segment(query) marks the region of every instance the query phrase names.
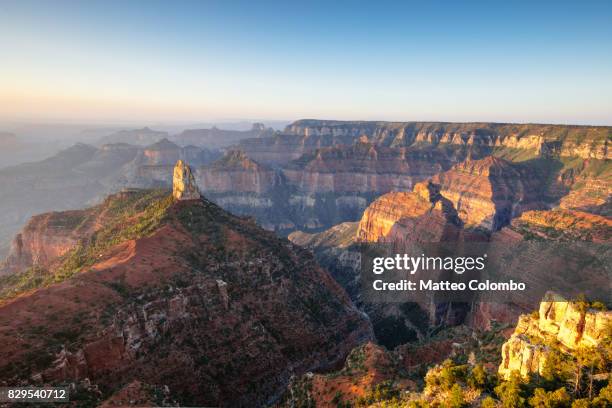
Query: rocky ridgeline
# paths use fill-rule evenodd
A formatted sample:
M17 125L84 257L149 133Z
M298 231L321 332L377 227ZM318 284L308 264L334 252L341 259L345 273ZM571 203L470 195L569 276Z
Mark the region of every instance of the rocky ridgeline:
M612 239L612 219L603 216L575 210L556 209L544 211L542 210L528 211L522 213L520 217L513 219L508 229L530 237L534 237L547 240L562 241L583 240L598 243L610 242Z
M561 125L474 123L412 122L353 122L310 120L299 120L288 126L285 131L286 134L306 138L356 138L365 135L376 143L391 146L408 146L418 143L445 144L471 146L504 147L516 149L534 150L538 155L550 155L571 156L585 158L608 159L612 158L608 145L612 128L604 126L571 126Z
M499 375L508 379L514 370L525 377L531 374L543 374L552 348L558 348L565 353L574 354L580 349L596 348L602 346L605 341L610 341L612 333L612 312L589 309L588 305L568 301L549 291L541 302L537 315L520 315L517 325L511 337L502 347L502 362L499 368Z
M74 383L86 398L99 402L115 391L140 382L148 389L164 390L168 399L189 406L267 406L277 399L292 375L301 375L310 370L328 369L342 361L352 348L372 337L369 321L357 310L341 287L314 260L311 254L259 228L251 220L235 217L204 198L199 199L193 175L186 163L177 162L174 197L163 191L129 190L110 197L103 204L79 214L57 213L42 217L35 223L45 235L31 240L41 244L29 252L28 259L47 257L39 275L23 269L0 283L0 294L10 294L0 300L0 385ZM66 229L60 237L78 234L81 240L63 254L49 238L57 226Z

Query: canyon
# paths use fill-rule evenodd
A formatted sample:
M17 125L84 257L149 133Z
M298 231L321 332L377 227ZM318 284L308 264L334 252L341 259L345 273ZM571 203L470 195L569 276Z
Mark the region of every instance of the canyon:
M545 320L524 316L541 302L539 298L516 298L510 303L485 301L369 303L361 294L360 263L363 246L389 243L395 248L434 243L485 244L503 254L511 247L551 245L537 255L554 269L567 263L563 244L573 245L574 255L610 244L612 172L609 162L610 127L544 125L354 122L300 120L275 133L255 125L255 138L230 140L220 150L191 145L191 139L208 135L186 131L181 143L167 134L150 143L146 136L133 144L77 145L45 161L0 170L4 212L0 222L7 257L0 267L0 335L7 345L3 381L72 381L94 401L121 401L134 393L149 401L162 395L164 400L195 404L260 406L305 395L322 406L348 401L364 401L392 386L425 398L420 388L428 367L434 377L446 369L443 360L473 353L484 362L493 361L502 378L511 382L511 372L540 375L547 358L537 338L565 342L571 338L600 339L609 314L557 309L571 301L549 302ZM526 267L529 250L508 264L533 285L560 283ZM579 277L604 290L607 284L596 265L586 265ZM42 338L35 333L49 313L69 316ZM336 377L320 371L335 370L346 364ZM32 352L46 350L39 360ZM565 345L563 350L575 351L577 346ZM16 361L28 361L32 371Z
M98 202L106 195L126 187L152 188L171 186L173 164L179 158L192 166L201 191L224 208L241 215L253 216L264 227L284 235L296 230L318 232L340 223L358 221L369 204L385 193L397 191L410 192L417 183L438 175L445 178L437 181L450 192L473 184L471 192L453 196L459 213L473 213L467 206L481 205L473 195L482 187L490 190L484 194L505 195L505 212L495 211L499 219L491 219L492 209L476 208L472 216L482 219L467 220L495 230L525 210L559 207L609 216L612 176L608 160L609 127L470 123L382 122L349 122L302 120L289 125L283 132L273 132L259 124L237 137L246 137L228 147L236 139L228 138L223 152L203 146L219 132L194 131L181 138L149 129L124 132L109 138L113 143L100 146L77 145L45 161L0 170L0 189L7 197L2 203L0 226L0 254L6 254L12 237L31 215L51 210L75 209ZM502 177L510 184L492 192L486 178ZM483 164L483 169L466 168L460 163L475 162L488 157L496 163Z

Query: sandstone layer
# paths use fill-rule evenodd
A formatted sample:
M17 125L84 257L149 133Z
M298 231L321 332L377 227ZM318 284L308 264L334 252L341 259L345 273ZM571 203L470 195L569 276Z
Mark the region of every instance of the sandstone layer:
M612 325L612 312L591 309L586 305L582 305L578 302L571 302L552 292L546 294L540 305L537 316L529 315L521 315L513 334L507 342L502 346L502 362L499 368L499 375L508 379L514 370L525 377L531 374L543 374L552 345L559 344L563 351L570 354L575 353L582 348L597 347L610 340Z

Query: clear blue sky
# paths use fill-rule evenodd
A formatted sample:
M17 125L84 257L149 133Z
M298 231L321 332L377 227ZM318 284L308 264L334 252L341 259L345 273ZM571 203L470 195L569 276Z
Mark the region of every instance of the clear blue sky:
M12 118L102 120L148 120L189 121L226 118L296 119L305 117L347 119L549 122L612 125L612 1L489 1L473 2L449 1L390 2L382 1L347 2L167 1L1 1L0 9L0 116Z

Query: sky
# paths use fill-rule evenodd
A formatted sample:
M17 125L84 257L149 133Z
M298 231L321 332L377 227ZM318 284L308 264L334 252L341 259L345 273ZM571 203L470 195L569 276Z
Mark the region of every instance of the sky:
M0 118L15 120L132 121L179 122L228 119L264 119L293 120L303 118L359 120L420 120L564 123L612 125L612 1L434 1L279 1L61 1L0 0Z

